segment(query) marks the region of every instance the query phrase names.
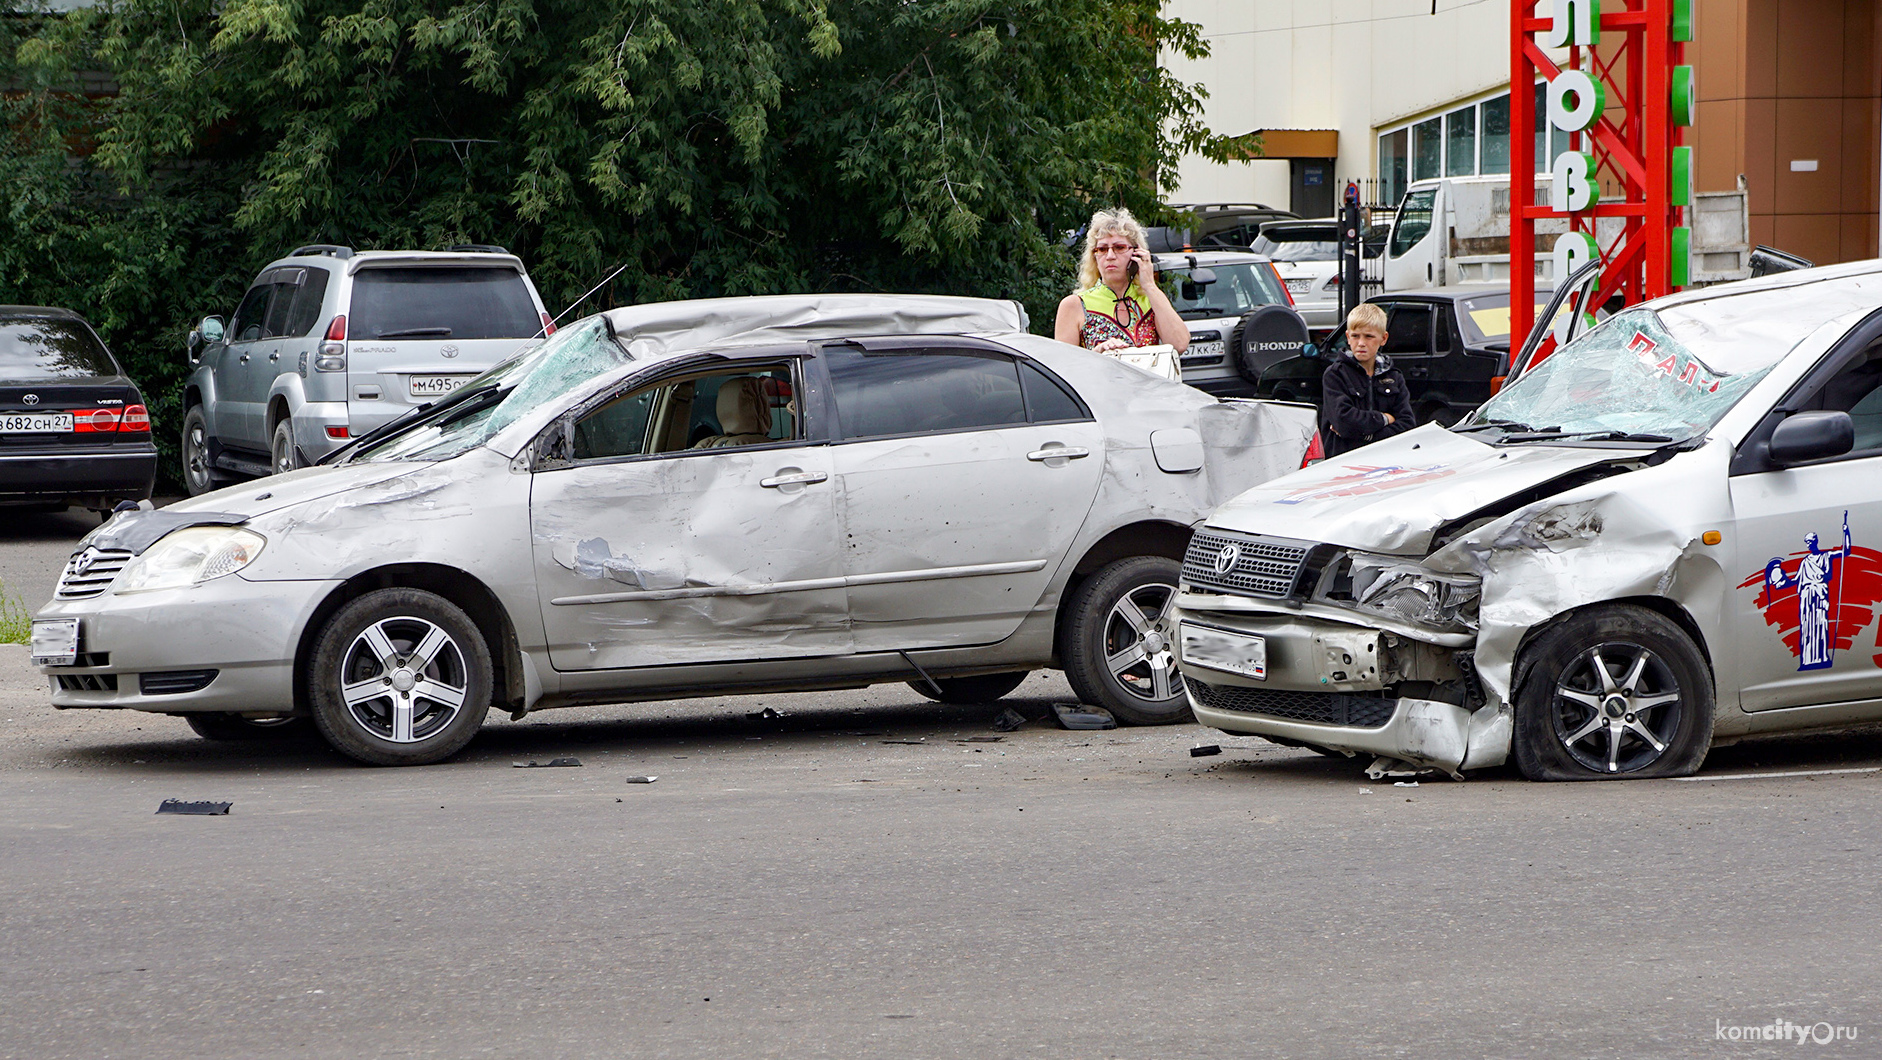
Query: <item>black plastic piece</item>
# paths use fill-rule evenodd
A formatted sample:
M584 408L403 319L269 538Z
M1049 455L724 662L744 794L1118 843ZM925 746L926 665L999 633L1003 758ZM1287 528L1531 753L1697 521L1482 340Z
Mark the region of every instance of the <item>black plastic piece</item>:
M532 760L528 762L512 762L514 768L579 767L583 765L577 757L558 757L545 762L539 762Z
M208 686L220 672L216 668L160 672L147 672L139 675L139 688L142 695L184 694L198 691Z
M1192 747L1190 750L1191 757L1204 757L1220 755L1222 753L1220 745L1201 745Z
M298 247L290 253L287 257L314 256L331 256L340 260L350 259L354 254L354 250L350 247L338 245L319 244Z
M227 815L233 806L232 802L196 801L185 801L173 799L164 799L155 813L160 814L183 815Z
M1854 443L1853 420L1845 411L1802 411L1789 416L1776 426L1770 437L1768 452L1771 460L1781 464L1792 464L1843 455L1852 451Z
M125 512L97 531L89 543L100 550L123 549L138 555L171 531L189 526L200 525L235 526L246 522L249 516L232 513L204 512L175 512L159 510Z
M508 254L508 250L500 245L486 244L463 244L450 246L447 250L451 252L475 253Z
M1757 245L1748 257L1747 263L1751 277L1755 278L1783 272L1799 270L1813 267L1813 262L1800 256L1781 251L1764 245Z

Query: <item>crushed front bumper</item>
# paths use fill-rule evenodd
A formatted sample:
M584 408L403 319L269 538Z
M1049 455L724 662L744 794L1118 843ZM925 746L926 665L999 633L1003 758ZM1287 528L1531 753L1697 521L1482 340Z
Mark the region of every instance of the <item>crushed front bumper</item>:
M84 665L39 667L48 676L54 707L134 709L162 713L198 712L287 713L294 709L293 673L295 652L303 630L322 600L341 583L337 581L247 581L237 573L188 588L119 596L109 591L90 599L52 602L35 617L79 619L79 661ZM206 671L215 671L207 682L193 689Z

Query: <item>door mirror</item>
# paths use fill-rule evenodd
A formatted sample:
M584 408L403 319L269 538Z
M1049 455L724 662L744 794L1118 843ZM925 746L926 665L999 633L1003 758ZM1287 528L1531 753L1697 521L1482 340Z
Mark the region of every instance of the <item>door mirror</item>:
M1807 411L1794 414L1784 420L1775 428L1768 443L1771 459L1780 464L1793 464L1846 454L1854 448L1854 425L1849 413L1841 411Z
M225 336L225 326L221 317L212 315L204 318L199 325L197 330L204 344L223 341Z

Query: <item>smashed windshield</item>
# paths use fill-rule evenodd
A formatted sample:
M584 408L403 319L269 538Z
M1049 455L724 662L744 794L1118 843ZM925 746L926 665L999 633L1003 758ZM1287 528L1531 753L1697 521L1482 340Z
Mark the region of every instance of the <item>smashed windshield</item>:
M1708 431L1768 370L1769 364L1736 374L1721 371L1674 338L1654 311L1636 308L1617 315L1536 365L1480 408L1465 428L1493 423L1510 439L1640 435L1639 440L1681 441Z
M542 345L475 378L404 431L366 447L352 459L367 462L449 459L480 445L534 409L560 398L596 375L628 362L629 355L610 333L604 318L599 315L566 328Z

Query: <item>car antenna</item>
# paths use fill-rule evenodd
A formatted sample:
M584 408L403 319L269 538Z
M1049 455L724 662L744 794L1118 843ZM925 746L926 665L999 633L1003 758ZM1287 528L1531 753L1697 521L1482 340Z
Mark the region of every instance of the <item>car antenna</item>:
M590 289L571 303L551 320L552 324L559 325L562 319L576 307L626 269L631 262L624 262ZM547 330L546 326L543 330Z

